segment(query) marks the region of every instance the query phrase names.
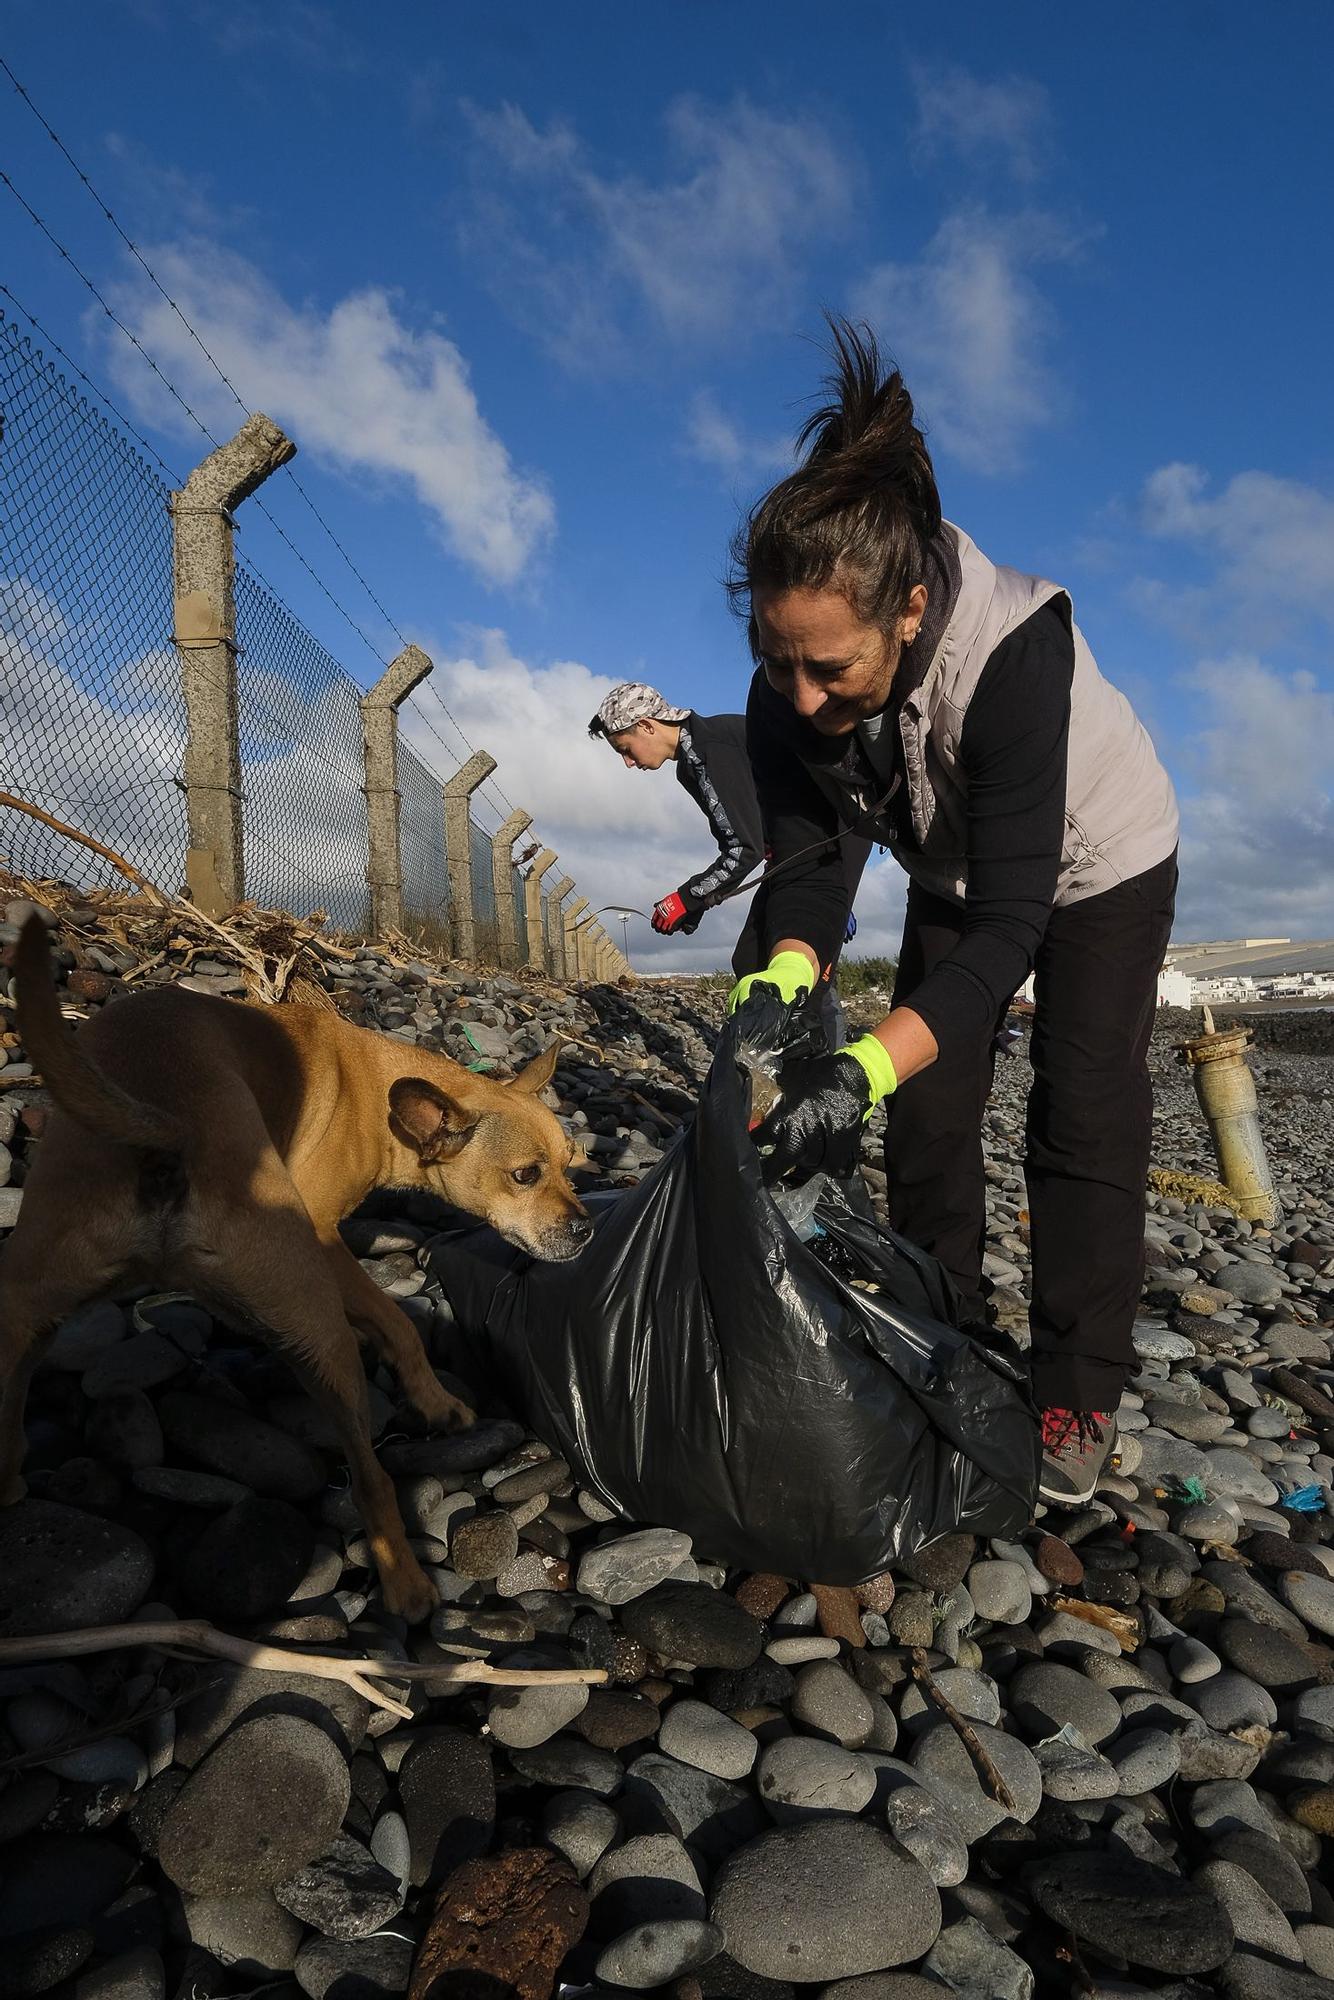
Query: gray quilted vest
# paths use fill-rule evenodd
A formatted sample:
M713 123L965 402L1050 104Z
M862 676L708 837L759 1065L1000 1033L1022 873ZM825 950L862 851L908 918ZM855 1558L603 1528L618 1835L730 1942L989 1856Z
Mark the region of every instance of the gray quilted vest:
M963 719L983 669L998 644L1040 606L1065 593L1055 584L992 563L958 527L943 524L960 558L961 586L954 612L923 678L902 703L900 722L911 811L920 852L887 842L907 873L929 891L962 901L966 890L967 788L958 758ZM1162 862L1178 843L1178 812L1174 790L1146 731L1124 696L1102 677L1079 628L1075 624L1064 841L1056 901L1061 906L1097 894Z

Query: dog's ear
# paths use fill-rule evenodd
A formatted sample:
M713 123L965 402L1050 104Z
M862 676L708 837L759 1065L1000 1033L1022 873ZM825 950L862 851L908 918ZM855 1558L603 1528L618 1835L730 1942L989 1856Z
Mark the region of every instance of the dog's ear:
M528 1094L537 1094L550 1083L563 1045L558 1035L541 1053L530 1061L510 1082L508 1088Z
M389 1091L389 1125L395 1136L418 1154L424 1166L457 1153L470 1137L479 1120L479 1114L452 1099L429 1081L418 1077L396 1078Z

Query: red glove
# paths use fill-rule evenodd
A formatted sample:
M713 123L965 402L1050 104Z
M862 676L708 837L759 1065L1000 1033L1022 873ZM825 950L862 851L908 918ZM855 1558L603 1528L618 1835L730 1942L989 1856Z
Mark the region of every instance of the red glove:
M689 913L680 895L673 892L655 904L651 920L652 928L660 934L669 935L675 931L687 920Z

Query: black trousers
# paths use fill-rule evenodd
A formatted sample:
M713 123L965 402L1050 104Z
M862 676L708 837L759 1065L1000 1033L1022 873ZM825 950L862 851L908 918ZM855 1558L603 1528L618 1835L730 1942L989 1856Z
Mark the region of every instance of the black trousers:
M1115 1411L1126 1379L1135 1369L1132 1332L1143 1280L1145 1189L1151 1141L1152 1097L1146 1057L1155 1013L1157 977L1170 935L1177 879L1176 853L1155 868L1085 901L1053 909L1035 961L1035 1014L1031 1042L1033 1076L1026 1121L1026 1170L1032 1253L1031 1357L1035 1398L1044 1407ZM981 1128L993 1074L997 1021L967 1054L941 1060L907 1081L889 1100L886 1153L892 1227L939 1258L974 1311L982 1309L985 1196ZM911 887L893 1001L911 1004L912 990L962 935L963 908Z

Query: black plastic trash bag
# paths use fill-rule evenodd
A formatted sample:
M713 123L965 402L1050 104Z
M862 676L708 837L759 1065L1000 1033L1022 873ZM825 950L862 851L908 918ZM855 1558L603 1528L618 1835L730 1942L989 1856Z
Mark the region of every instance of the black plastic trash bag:
M724 1028L694 1122L636 1188L604 1202L590 1244L569 1264L538 1263L482 1228L435 1239L430 1260L458 1321L460 1373L489 1384L605 1504L630 1520L688 1531L698 1551L731 1564L828 1584L855 1583L954 1529L1005 1536L1028 1524L1036 1497L1040 1438L1022 1356L1000 1335L960 1329L956 1291L938 1263L858 1211L856 1195L825 1179L814 1207L815 1237L800 1241L767 1190L748 1124L751 1083L737 1056L776 1056L798 1035L794 1011L755 995Z

